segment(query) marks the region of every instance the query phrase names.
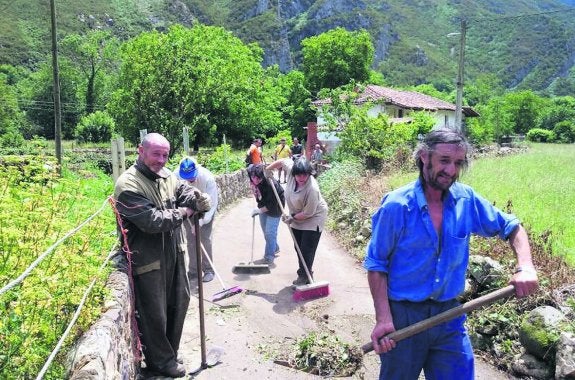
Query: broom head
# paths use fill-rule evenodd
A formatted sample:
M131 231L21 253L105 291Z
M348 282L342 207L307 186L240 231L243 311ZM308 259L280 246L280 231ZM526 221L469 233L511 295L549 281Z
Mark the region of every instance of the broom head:
M292 296L292 299L297 302L299 301L313 299L328 296L329 294L329 283L326 281L320 281L305 285L297 286Z
M269 266L266 264L243 263L242 263L239 263L232 268L232 272L235 274L267 274L271 273Z
M211 299L212 302L218 301L232 296L240 293L244 290L240 287L238 286L234 286L228 289L225 289L219 292L214 294Z

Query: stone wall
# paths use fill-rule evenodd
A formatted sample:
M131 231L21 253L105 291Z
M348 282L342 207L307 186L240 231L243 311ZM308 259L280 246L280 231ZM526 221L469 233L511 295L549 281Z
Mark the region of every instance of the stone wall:
M128 277L125 272L118 270L112 273L107 282L107 286L111 291L112 297L104 306L102 315L78 341L69 356L69 379L77 380L92 379L135 379L139 365L136 361L132 347L133 343L131 322L132 308ZM215 178L220 192L218 210L224 209L242 197L251 196L246 169L243 169L234 173L221 175Z

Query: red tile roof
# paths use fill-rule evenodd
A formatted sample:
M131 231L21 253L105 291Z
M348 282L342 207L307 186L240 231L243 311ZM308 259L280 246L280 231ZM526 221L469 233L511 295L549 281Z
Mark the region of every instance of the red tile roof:
M354 101L355 104L363 104L367 102L374 102L383 100L384 103L397 106L404 109L434 111L443 110L456 111L456 105L439 99L434 97L416 92L400 90L374 85L368 85L362 93ZM463 106L462 111L466 117L475 117L480 115L469 106ZM317 106L321 106L327 104L331 104L331 99L327 98L314 101L311 103Z
M368 85L362 94L358 97L357 102L359 104L370 101L383 100L387 103L403 108L418 110L427 110L431 111L444 110L450 110L455 111L455 105L451 103L435 98L431 96L411 91L406 91L372 85Z

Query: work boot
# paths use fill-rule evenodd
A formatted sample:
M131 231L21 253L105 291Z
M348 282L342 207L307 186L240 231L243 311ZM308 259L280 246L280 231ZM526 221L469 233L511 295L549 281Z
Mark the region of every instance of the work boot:
M213 280L214 278L214 273L212 272L206 272L203 276L202 281L205 282L209 282Z
M169 377L176 378L180 378L186 376L186 370L182 363L181 364L176 362L171 365L165 367L159 371L160 374Z
M151 367L147 368L149 375L156 376L168 377L173 378L180 378L186 376L186 370L184 366L176 361L174 361L169 364L161 368Z

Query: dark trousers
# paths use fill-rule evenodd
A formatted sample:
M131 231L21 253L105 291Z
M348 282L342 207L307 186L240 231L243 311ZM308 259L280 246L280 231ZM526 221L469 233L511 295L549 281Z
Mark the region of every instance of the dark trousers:
M318 230L314 231L308 230L300 230L292 228L295 240L300 249L306 265L311 275L313 276L313 272L312 269L316 251L322 232ZM297 271L298 277L307 277L304 266L298 254L299 269Z
M189 284L186 271L184 252L178 252L171 258L163 258L158 269L134 276L134 285L138 326L141 337L142 348L147 368L154 370L160 370L170 365L175 365L185 318L190 299Z

